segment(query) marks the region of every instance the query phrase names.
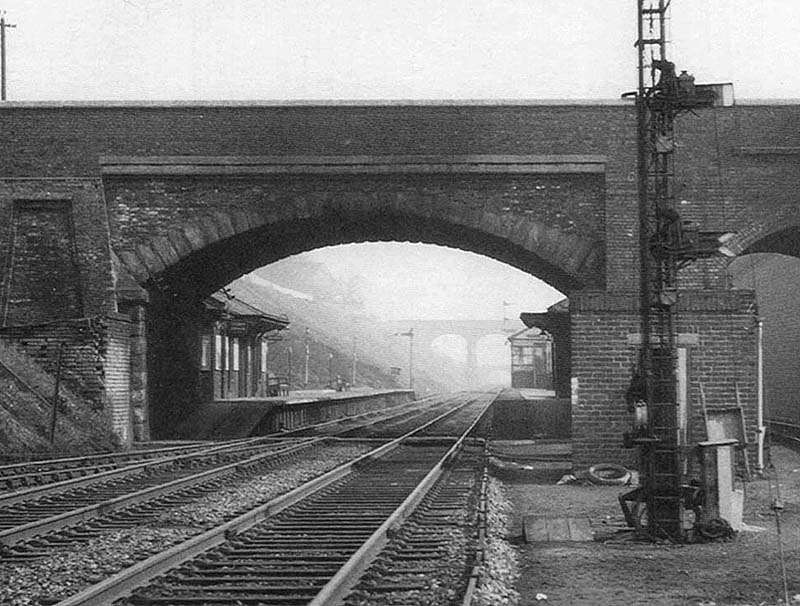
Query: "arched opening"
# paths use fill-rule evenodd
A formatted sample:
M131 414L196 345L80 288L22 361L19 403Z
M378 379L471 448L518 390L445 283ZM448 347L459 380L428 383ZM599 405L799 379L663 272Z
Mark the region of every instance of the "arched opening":
M800 298L797 294L800 290L800 241L788 242L779 235L760 241L754 248L758 250L769 249L769 243L778 244L780 250L791 251L792 255L773 252L753 252L733 259L729 266L729 273L733 287L755 290L762 335L760 354L763 371L763 395L764 417L772 430L793 435L800 435L800 407L797 403L797 394L800 390L800 359L797 355L800 345Z
M153 275L144 275L147 287L184 300L200 299L249 272L292 255L327 246L363 242L407 242L433 244L473 252L506 263L540 279L563 293L591 286L596 287L602 285L603 275L597 273L602 254L600 250L569 250L577 241L567 236L559 243L557 235L541 236L548 249L557 249L559 264L548 260L530 247L491 232L432 217L425 217L388 211L372 213L333 212L323 216L270 223L213 242L181 258Z
M158 275L149 285L148 352L150 424L156 437L166 437L208 392L208 385L198 378L198 362L209 370L239 373L225 397L257 395L241 388L242 382L252 385L253 379L243 376L249 360L260 360L261 351L242 340L217 343L210 337L199 343L191 308L196 308L219 287L226 286L234 294L248 282L247 288L268 292L262 304L268 314L289 316L290 328L264 352L266 361L259 368L286 378L292 389L326 388L340 379L356 386L406 387L410 364L407 358L408 340L395 336L414 327L414 386L418 393L508 383L509 369L501 367L499 349L507 365L508 351L503 345L504 300L510 298L522 305L518 311L541 310L564 295L531 275L544 268L544 276L563 285L574 285L574 281L515 245L497 239L475 238L475 234L443 225L397 225L385 220L361 225L340 222L335 226L304 222L279 230L254 230L249 239L235 238L200 251ZM545 302L527 305L521 296L499 292L490 309L479 309L472 318L462 307L468 302L484 304L487 297L476 288L470 263L451 265L443 270L461 280L474 280L460 289L432 295L436 280L429 277L431 264L414 271L414 259L431 253L460 255L498 266L533 281L529 291L546 290ZM399 294L400 299L406 298L406 309L400 312L399 302L378 310L380 295L393 288L402 291L405 277L388 270L388 259L368 247L405 247L405 251L393 255L405 264L404 271L424 285L424 296L411 300L408 292ZM470 349L458 331L471 329L469 323L487 320L497 327L484 330L475 339L474 358L488 363L466 383L464 362ZM314 266L325 251L352 247L349 264L331 262L325 269L330 285L313 284ZM460 328L436 338L424 351L422 339L431 335L438 321L454 320L445 316L453 313ZM233 357L228 368L208 360L208 352L230 352ZM368 325L373 329L390 320L398 325L393 333L384 329L382 338L364 328ZM309 326L314 315L330 319L328 332ZM368 340L382 339L385 360L378 364L368 350L380 349L380 344ZM489 269L483 275L490 288L498 288L497 270ZM353 259L363 259L372 275L353 269ZM450 248L420 243L432 240L448 243ZM313 346L308 354L306 327L310 329ZM346 316L335 311L349 306L351 314ZM320 245L332 243L348 243L331 248ZM267 271L288 263L283 271ZM345 334L362 323L356 334ZM439 286L444 286L448 279L439 277ZM392 379L391 369L400 369ZM441 305L432 303L438 295ZM284 307L287 298L295 302ZM306 254L291 255L299 250Z

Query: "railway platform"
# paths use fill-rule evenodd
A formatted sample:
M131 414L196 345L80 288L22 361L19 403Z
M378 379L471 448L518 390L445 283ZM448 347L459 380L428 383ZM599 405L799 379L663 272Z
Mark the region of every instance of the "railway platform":
M492 435L490 466L494 475L510 482L554 481L572 471L572 449L570 441L570 400L556 398L554 392L540 389L504 389L494 403L492 411Z
M350 391L339 392L334 390L310 390L292 391L287 395L275 397L225 399L201 404L176 430L177 437L182 439L215 440L233 439L279 432L314 423L318 423L379 410L414 400L414 391L405 389L386 390L354 389Z

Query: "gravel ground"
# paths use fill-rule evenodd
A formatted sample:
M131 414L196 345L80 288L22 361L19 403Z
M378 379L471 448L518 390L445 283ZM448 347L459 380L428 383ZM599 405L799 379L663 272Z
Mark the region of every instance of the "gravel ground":
M487 525L484 563L481 568L480 584L476 589L472 602L474 606L514 605L519 603L519 594L513 587L519 575L518 555L513 547L505 540L511 530L511 525L513 506L509 500L500 481L490 477L487 493Z
M775 517L770 507L775 494L775 475L768 475L747 485L744 522L764 529L758 532L739 532L733 541L686 545L671 545L631 542L521 544L519 548L521 575L516 587L524 604L535 603L537 594L546 595L549 604L608 606L616 605L693 606L770 606L782 603L783 589ZM518 544L522 517L527 513L549 514L561 516L587 516L595 529L622 523L616 496L630 488L571 485L563 486L541 486L516 484L507 486L514 508L509 536ZM800 454L784 447L773 447L772 453L785 509L781 515L782 534L790 602L800 605Z
M0 606L28 606L65 598L133 564L273 498L325 472L370 450L370 446L354 445L340 445L313 452L287 463L284 467L254 478L246 478L238 485L206 496L190 504L177 507L164 513L149 523L132 530L112 531L88 542L56 549L46 558L23 564L0 563Z

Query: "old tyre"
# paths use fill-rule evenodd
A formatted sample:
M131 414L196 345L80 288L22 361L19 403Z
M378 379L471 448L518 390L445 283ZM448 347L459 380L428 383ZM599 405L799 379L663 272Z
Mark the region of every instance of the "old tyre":
M590 481L595 484L600 485L625 485L630 479L631 474L624 466L607 463L590 466L587 474Z

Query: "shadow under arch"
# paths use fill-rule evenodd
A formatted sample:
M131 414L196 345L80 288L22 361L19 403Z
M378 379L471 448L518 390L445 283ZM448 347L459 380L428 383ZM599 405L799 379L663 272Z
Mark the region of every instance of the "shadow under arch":
M800 257L800 205L792 204L773 211L760 220L752 221L748 227L737 232L725 243L725 247L731 256L737 256L752 253L774 253L797 257Z

